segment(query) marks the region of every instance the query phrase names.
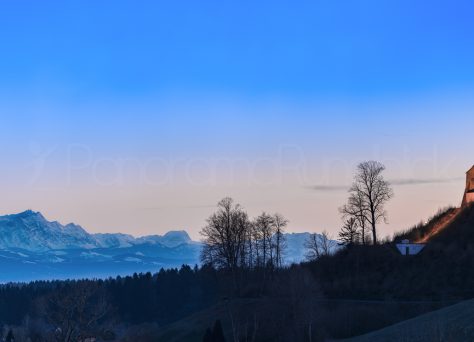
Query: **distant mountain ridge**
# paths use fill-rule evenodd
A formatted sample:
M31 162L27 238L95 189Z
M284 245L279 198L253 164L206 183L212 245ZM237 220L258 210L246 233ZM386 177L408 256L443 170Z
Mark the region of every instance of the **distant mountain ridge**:
M136 238L131 235L118 233L100 234L90 234L82 227L73 223L63 225L56 221L51 222L45 219L41 213L29 210L16 214L0 216L0 249L5 249L18 248L34 252L38 252L50 250L73 249L114 248L123 248L143 244L161 244L167 247L173 248L183 244L190 244L194 243L185 231L171 231L162 236L158 235L146 236Z
M138 237L121 233L91 234L79 225L72 223L64 225L56 221L48 221L41 213L28 210L22 213L0 216L0 282L25 281L51 279L103 278L112 276L133 274L135 272L156 272L163 268L176 268L184 264L193 265L200 264L201 243L192 240L185 230L171 231L163 235L153 235ZM285 233L286 247L284 257L287 264L298 263L304 260L305 256L304 244L311 233Z

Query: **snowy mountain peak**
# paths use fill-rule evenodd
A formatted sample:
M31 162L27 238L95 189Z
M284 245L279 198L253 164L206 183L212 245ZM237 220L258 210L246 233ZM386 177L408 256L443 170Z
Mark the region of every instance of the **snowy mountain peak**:
M36 215L40 214L40 212L36 212L30 209L26 210L22 212L15 214L8 215L11 216L29 216Z
M93 235L100 247L107 248L121 248L133 246L136 240L132 235L118 233L112 234L114 233L99 233Z
M18 214L0 216L0 249L7 249L16 248L34 251L42 251L52 249L81 248L91 248L95 246L95 241L87 232L72 225L65 227L57 222L48 222L41 213L28 210Z
M162 243L169 246L172 245L178 246L176 245L191 243L192 241L190 237L186 231L182 230L178 231L170 231L165 234L162 238Z
M162 236L160 235L153 235L141 237L136 239L136 242L146 244L159 244L171 248L173 248L183 244L189 244L193 243L193 242L186 231L170 231Z
M81 249L104 248L124 248L142 244L161 245L165 247L172 248L184 244L189 244L193 242L185 231L172 231L167 233L163 236L157 235L147 236L136 238L130 235L122 234L90 234L82 227L73 223L63 225L57 221L51 222L44 218L42 213L28 210L21 213L3 216L0 216L0 249L22 249L32 251L44 251L58 249Z
M29 219L29 218L45 220L44 216L39 212L36 212L30 209L16 214L5 215L8 217L20 219Z

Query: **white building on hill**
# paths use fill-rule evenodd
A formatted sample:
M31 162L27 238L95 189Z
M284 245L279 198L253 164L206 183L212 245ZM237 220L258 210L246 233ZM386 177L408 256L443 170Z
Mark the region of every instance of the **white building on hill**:
M416 243L412 243L411 244L409 240L402 240L402 242L397 244L396 245L397 248L402 255L415 255L421 252L425 246L425 244Z

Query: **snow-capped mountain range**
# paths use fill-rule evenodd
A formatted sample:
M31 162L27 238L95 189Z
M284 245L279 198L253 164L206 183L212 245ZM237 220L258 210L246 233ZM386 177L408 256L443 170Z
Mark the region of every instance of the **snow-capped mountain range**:
M154 235L140 237L124 234L90 234L82 227L73 223L65 225L47 220L41 213L29 210L18 214L0 216L0 270L0 282L8 282L50 279L105 277L131 274L135 272L155 272L162 268L179 267L184 264L194 265L199 263L199 256L202 246L200 242L192 241L186 231L171 231L162 236ZM286 259L288 263L299 262L304 259L304 244L310 233L286 234Z
M136 238L131 235L116 233L118 234L90 234L80 226L73 223L63 225L56 221L53 222L47 221L41 213L29 210L18 214L0 216L0 249L18 248L33 252L38 252L51 250L70 249L116 248L123 248L143 244L160 244L164 246L172 248L184 244L189 244L193 243L188 234L184 231L172 231L162 236L158 235L147 236Z

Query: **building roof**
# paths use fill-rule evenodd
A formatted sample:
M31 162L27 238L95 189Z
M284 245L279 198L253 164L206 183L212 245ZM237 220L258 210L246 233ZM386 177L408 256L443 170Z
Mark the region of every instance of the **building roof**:
M473 166L465 173L469 173L474 170L474 164Z

